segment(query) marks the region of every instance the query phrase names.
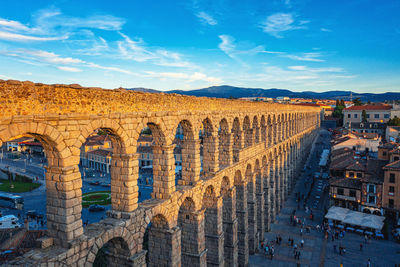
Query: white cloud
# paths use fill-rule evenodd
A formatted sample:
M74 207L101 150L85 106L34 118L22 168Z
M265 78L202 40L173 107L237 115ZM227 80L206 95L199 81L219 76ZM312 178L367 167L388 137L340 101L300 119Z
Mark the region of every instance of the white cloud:
M315 52L311 52L309 53L303 53L299 55L287 54L283 54L280 56L284 57L289 58L293 60L301 61L320 62L324 62L325 60L319 58L323 55L321 53Z
M8 20L2 19L0 17L0 27L2 28L6 28L13 31L14 30L28 30L30 29L26 26L17 21Z
M218 23L212 16L207 13L202 11L202 12L197 13L196 15L200 20L203 24L206 24L214 26L215 25Z
M234 52L236 47L234 43L234 38L228 35L219 35L219 37L221 40L222 41L218 46L224 53L231 57L235 57L233 56L233 52Z
M151 71L147 72L148 76L160 79L162 80L167 79L176 79L185 80L186 82L205 81L212 84L220 84L222 83L222 79L215 77L210 77L203 73L197 72L191 74L179 72L152 72Z
M57 37L42 37L26 35L15 33L0 31L0 39L10 41L51 41L60 40L68 38L67 36Z
M81 72L82 70L78 68L72 67L62 66L58 66L57 68L64 71L71 72Z
M306 66L289 66L288 69L300 71L307 71L316 73L323 72L341 72L345 71L341 68L335 67L330 67L314 68L310 68Z
M325 28L320 28L321 31L326 32L332 32L332 30Z
M283 32L300 29L305 29L305 24L309 23L309 21L303 20L297 23L296 23L294 18L292 14L290 13L277 13L267 17L265 21L261 23L262 25L263 31L277 38L283 38L282 34L281 33Z
M62 64L72 64L83 63L85 62L81 60L76 58L66 57L62 57L54 53L41 50L22 50L23 52L27 54L35 57L40 58L49 63Z

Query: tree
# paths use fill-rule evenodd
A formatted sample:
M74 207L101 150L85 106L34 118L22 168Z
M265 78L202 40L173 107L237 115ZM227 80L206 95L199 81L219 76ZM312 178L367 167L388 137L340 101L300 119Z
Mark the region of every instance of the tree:
M352 101L355 106L362 106L363 104L363 102L359 99L361 98L356 98Z
M387 124L389 126L400 126L400 118L399 118L396 116L393 117L395 118L390 119Z
M341 125L343 120L343 113L342 111L345 107L343 99L339 100L341 101L337 100L336 102L336 106L332 114L332 116L339 119L338 124L339 125Z
M367 115L366 110L362 110L362 122L367 122Z
M345 107L345 103L343 99L341 99L340 102L340 106L341 106Z

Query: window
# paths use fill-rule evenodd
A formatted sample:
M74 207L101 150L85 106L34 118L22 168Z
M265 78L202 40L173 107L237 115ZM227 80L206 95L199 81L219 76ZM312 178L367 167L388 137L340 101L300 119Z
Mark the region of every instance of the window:
M389 183L395 183L395 174L394 173L390 173L389 179Z
M382 151L382 155L385 156L388 154L384 151L383 153Z
M361 178L362 177L362 173L357 173L357 178Z
M394 195L395 191L395 190L394 186L389 186L389 195Z
M356 197L356 191L354 190L350 190L350 197Z
M374 118L379 118L379 114L374 114Z
M384 118L390 118L389 114L384 114Z
M389 203L389 208L394 208L394 200L393 199L389 199L388 205Z
M395 156L394 159L394 161L398 161L399 159L399 157Z
M368 184L367 188L368 186L368 191L367 189L368 193L375 193L375 185L373 184Z
M348 118L351 118L351 114L348 114Z
M358 116L358 114L354 114L354 118L357 118Z
M349 172L349 176L352 177L354 177L354 172Z
M342 188L338 188L337 190L337 194L340 195L344 195L344 189Z
M370 114L366 114L366 118L370 119L368 118L370 118Z
M368 203L372 204L376 204L376 197L372 195L369 195L368 198Z

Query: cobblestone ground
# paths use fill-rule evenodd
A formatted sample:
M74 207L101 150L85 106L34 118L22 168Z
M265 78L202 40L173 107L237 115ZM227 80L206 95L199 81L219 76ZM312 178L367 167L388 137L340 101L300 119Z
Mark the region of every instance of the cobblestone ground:
M315 227L317 224L321 224L324 212L324 207L327 202L329 196L327 192L322 189L326 182L321 180L315 181L313 189L311 190L311 176L314 172L318 171L319 156L323 148L328 148L329 139L320 137L315 143L307 164L311 167L300 177L295 188L277 217L275 223L271 225L271 231L265 233L265 240L274 243L275 255L273 260L259 252L249 257L249 266L308 266L312 267L317 266L325 266L329 267L338 266L342 263L344 267L351 267L366 266L369 258L372 266L392 267L396 264L400 264L400 245L390 241L372 239L369 244L365 244L362 236L352 233L346 233L344 238L333 241L324 239L322 232L317 231ZM294 226L290 224L290 215L295 208L296 214L301 219L306 218L306 224L313 227L310 233L300 233L300 226ZM315 218L312 222L309 218L309 214L303 208L303 202L301 201L299 207L296 201L296 191L307 196L309 190L311 191L310 197L306 200L307 206L312 207ZM289 236L294 240L294 244L298 245L301 255L299 260L294 259L294 249L288 243ZM346 255L341 255L332 248L335 243L338 248L340 244L346 248ZM281 245L275 244L275 240L278 234L282 237L282 241ZM302 238L304 241L304 247L300 249L300 242ZM360 243L363 243L363 251L360 251ZM321 133L327 133L321 130Z

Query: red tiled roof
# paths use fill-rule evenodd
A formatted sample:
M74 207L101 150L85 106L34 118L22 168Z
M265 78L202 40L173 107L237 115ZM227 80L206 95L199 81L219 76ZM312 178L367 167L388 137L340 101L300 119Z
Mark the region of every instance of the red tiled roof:
M360 106L352 106L348 108L343 109L346 110L351 110L349 111L356 110L388 110L392 109L392 106L388 105L364 105Z
M105 157L110 156L112 156L112 152L107 150L100 149L96 149L98 150L94 150L87 153L90 154L88 153L93 154Z
M386 165L384 168L385 169L400 169L400 160L396 161L395 161Z

